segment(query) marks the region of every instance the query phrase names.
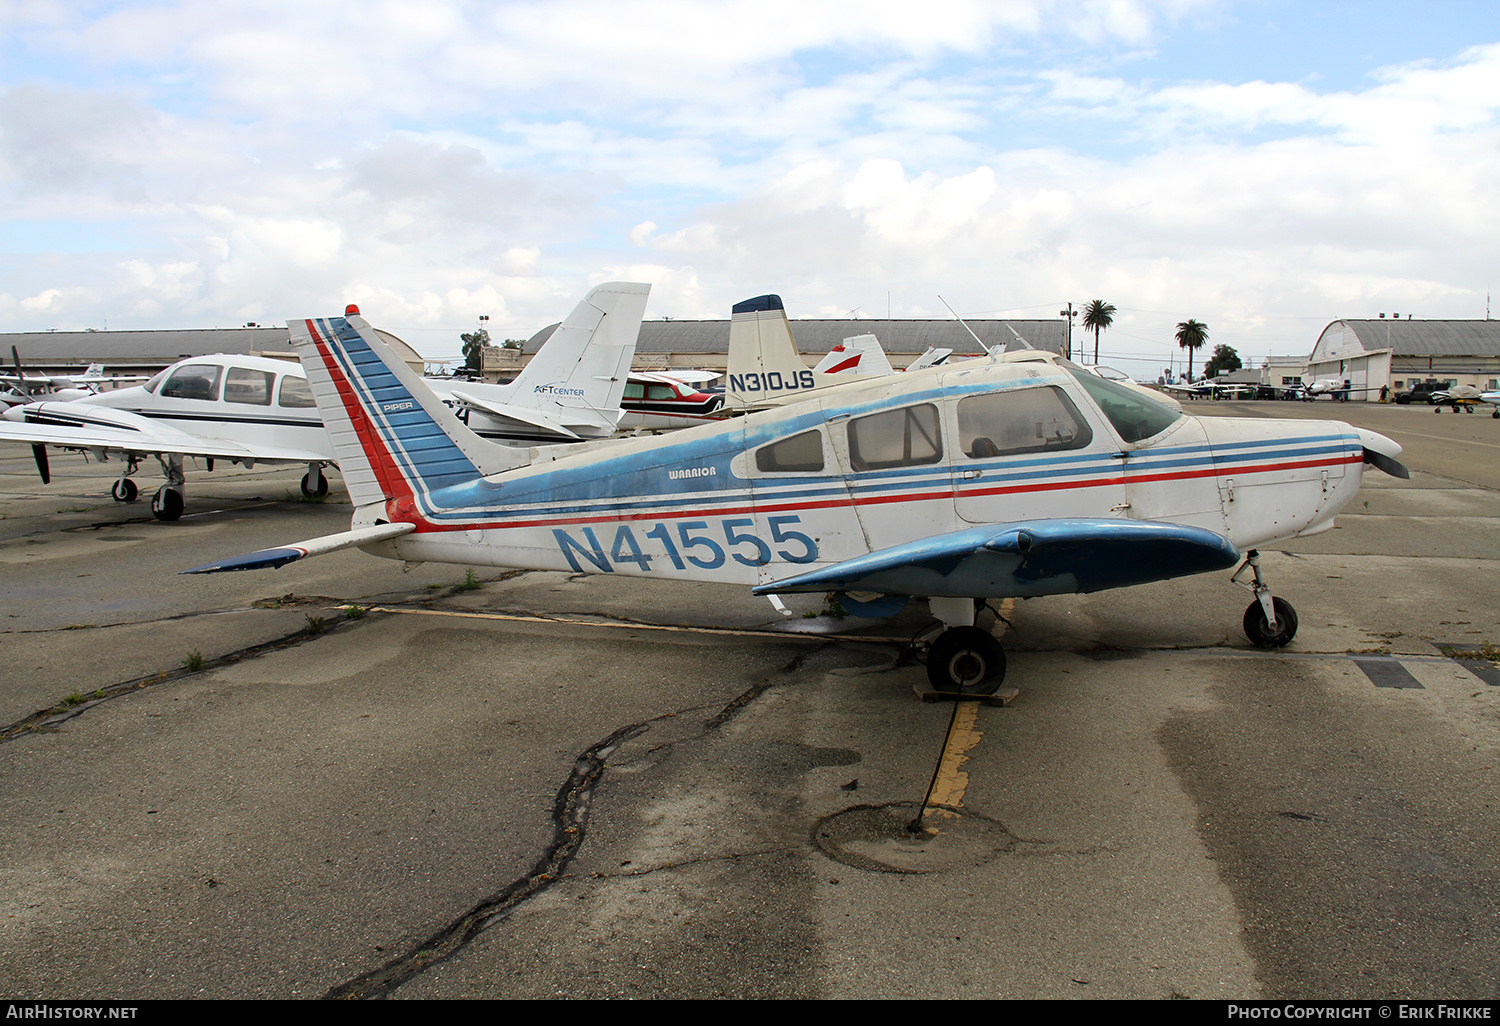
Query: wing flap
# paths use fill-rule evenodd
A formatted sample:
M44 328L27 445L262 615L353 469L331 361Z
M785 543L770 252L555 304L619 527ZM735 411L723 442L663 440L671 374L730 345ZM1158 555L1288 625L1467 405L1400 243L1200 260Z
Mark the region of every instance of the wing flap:
M1227 538L1203 529L1159 522L1078 518L1024 522L969 528L892 547L754 588L756 594L853 590L912 595L991 598L1099 591L1226 568L1236 564L1240 552Z

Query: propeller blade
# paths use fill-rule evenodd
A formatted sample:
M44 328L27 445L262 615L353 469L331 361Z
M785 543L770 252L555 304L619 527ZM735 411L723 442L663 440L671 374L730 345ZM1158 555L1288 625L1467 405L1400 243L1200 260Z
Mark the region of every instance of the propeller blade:
M46 446L42 444L34 444L32 448L37 468L43 484L50 484L50 469Z

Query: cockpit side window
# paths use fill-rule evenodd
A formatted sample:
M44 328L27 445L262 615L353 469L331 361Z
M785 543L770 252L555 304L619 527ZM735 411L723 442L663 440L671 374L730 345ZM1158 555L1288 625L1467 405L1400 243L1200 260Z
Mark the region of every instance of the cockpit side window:
M1098 376L1065 361L1059 361L1059 365L1067 369L1090 396L1125 442L1132 443L1157 435L1183 418L1183 413L1152 399L1133 388Z
M148 392L155 394L160 385L167 375L169 369L164 369L152 377L149 381L144 384L143 388Z
M825 463L821 432L817 430L811 430L756 449L756 465L761 472L818 472L824 469Z
M219 382L223 369L220 365L199 365L189 364L180 366L175 370L163 385L160 393L162 397L215 401L219 396Z
M937 407L930 403L867 415L853 420L847 426L851 467L857 472L936 463L943 457Z
M274 376L273 372L237 367L230 367L226 376L224 391L224 400L231 403L270 406Z
M1033 452L1085 448L1092 440L1092 431L1062 390L1055 387L1017 389L963 397L957 406L960 445L967 456L976 459Z
M284 408L295 409L314 408L316 404L306 378L288 374L282 378L278 396L278 404Z

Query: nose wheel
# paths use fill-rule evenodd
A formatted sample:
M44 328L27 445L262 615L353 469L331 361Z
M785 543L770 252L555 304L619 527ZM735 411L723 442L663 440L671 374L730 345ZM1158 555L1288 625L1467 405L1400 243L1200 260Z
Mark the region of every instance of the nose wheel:
M1283 647L1292 641L1298 630L1297 615L1292 605L1284 599L1274 597L1262 578L1258 550L1249 550L1245 561L1230 580L1248 589L1256 598L1247 609L1243 621L1244 630L1250 641L1258 647L1267 648ZM1252 579L1249 583L1239 580L1247 568L1252 572Z
M139 493L136 484L128 478L122 478L111 487L111 496L115 501L125 503L134 501Z
M300 486L303 496L314 497L324 497L328 492L329 488L327 480L320 467L314 467L301 479Z
M1272 603L1275 616L1274 626L1268 619L1261 602L1257 599L1247 609L1242 623L1247 636L1257 647L1266 648L1284 647L1294 638L1298 627L1297 615L1291 604L1282 598L1273 598Z

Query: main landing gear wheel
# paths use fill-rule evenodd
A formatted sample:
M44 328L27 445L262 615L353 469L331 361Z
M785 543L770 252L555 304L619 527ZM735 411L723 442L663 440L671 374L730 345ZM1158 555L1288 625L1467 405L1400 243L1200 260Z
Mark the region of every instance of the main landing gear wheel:
M990 633L971 625L947 629L931 644L927 658L927 669L930 682L937 691L969 695L990 695L997 691L1004 679L1006 663L1003 647Z
M112 486L111 493L112 497L115 501L124 503L134 501L138 494L137 486L132 480L125 478L118 481Z
M319 472L314 481L312 473L304 475L300 485L302 493L309 497L323 497L328 493L329 487L326 476Z
M1259 600L1252 602L1246 611L1243 622L1244 630L1247 636L1257 647L1274 648L1286 646L1295 637L1298 627L1297 614L1290 603L1280 597L1271 599L1277 623L1277 629L1273 632L1270 628L1265 612Z
M156 519L163 521L175 521L181 518L184 508L184 501L182 495L170 486L164 484L155 494L152 500L152 512Z

